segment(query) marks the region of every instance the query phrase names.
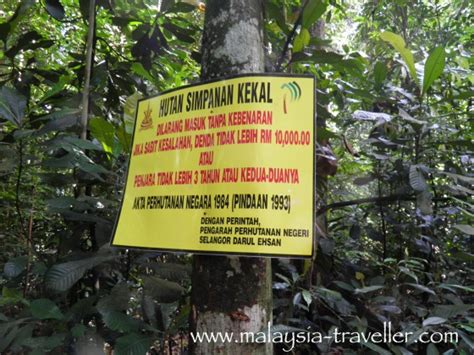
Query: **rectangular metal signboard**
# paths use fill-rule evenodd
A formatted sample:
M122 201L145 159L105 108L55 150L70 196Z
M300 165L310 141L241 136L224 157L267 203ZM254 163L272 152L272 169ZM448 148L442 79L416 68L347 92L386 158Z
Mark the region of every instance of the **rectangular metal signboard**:
M132 148L123 200L113 235L112 246L221 254L310 257L313 253L314 219L315 135L315 99L314 78L310 76L256 74L237 76L179 88L139 101L134 130Z

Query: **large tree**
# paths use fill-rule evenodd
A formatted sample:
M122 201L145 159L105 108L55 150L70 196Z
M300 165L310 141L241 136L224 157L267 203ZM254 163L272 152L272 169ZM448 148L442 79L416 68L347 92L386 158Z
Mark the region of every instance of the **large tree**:
M192 312L191 316L193 330L197 332L232 332L235 336L241 332L258 332L264 330L272 318L271 295L271 265L269 259L251 257L195 256L193 270ZM263 27L263 13L262 2L258 0L229 1L213 0L207 2L202 48L202 80L240 73L264 72ZM234 343L203 343L195 343L194 352L198 354L259 354L272 352L272 344Z

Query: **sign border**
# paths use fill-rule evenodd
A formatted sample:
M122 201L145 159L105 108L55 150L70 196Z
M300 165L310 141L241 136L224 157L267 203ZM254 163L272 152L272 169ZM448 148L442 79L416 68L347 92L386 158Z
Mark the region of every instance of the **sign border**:
M245 77L290 77L309 78L313 79L313 88L314 96L313 113L312 117L314 122L313 127L313 195L312 218L312 246L310 255L288 254L254 253L236 252L225 252L207 251L187 249L178 249L145 247L131 246L120 244L121 245L114 244L115 235L123 207L124 197L126 193L130 164L132 158L132 154L129 155L124 188L118 212L115 221L111 239L109 245L113 247L144 251L149 251L168 252L178 254L185 254L189 253L199 255L227 256L227 255L247 257L287 258L304 259L312 259L315 254L316 228L315 222L316 218L315 212L316 204L316 158L315 149L317 142L317 124L317 114L316 77L311 74L302 74L272 73L269 72L265 73L243 73L220 77L189 84L175 88L172 88L151 96L139 99L137 103L130 150L132 152L135 135L138 116L138 109L140 102L161 96L179 90L226 80Z

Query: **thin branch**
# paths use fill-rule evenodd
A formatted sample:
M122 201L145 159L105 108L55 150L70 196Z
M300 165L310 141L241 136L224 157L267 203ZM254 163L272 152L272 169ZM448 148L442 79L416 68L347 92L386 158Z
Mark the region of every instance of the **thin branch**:
M298 17L294 25L292 30L288 36L281 54L275 65L275 70L276 72L280 71L287 52L288 52L289 48L289 46L293 41L294 38L296 34L297 29L299 28L303 19L303 14L306 7L310 0L306 0L302 7Z
M29 222L28 230L27 243L27 263L26 268L25 283L23 292L23 296L26 297L27 296L30 279L31 265L31 259L32 255L31 248L32 250L33 221L33 206L30 211Z
M106 40L105 39L98 36L97 35L97 40L101 41L103 43L113 52L118 56L125 60L127 62L133 62L133 60L124 56L123 54L119 53L116 49L112 47L110 43Z
M394 194L396 195L391 195L379 197L373 197L353 200L347 201L343 201L330 204L323 206L317 211L316 215L318 216L323 214L330 210L338 209L343 208L350 206L365 204L376 204L393 202L402 201L416 201L416 197L414 195L406 194ZM467 198L465 196L457 195L447 197L433 198L433 201L441 202L445 202L455 198L463 200Z
M23 142L21 139L19 142L19 160L17 178L15 192L15 205L19 220L20 230L20 232L24 235L22 236L26 236L26 230L20 206L20 191L21 183L23 168Z
M384 205L383 201L379 200L378 203L380 215L381 225L381 230L383 238L383 259L381 260L385 260L387 256L387 238L388 238L386 229L385 216L384 209ZM378 196L379 198L382 197L382 188L380 174L381 167L381 163L379 161L378 164L378 171L377 173L379 177L377 180Z
M89 101L90 83L92 66L93 54L93 47L95 27L95 8L96 0L90 0L89 15L89 22L88 35L86 47L86 64L84 78L84 85L82 99L82 103L81 126L82 127L81 134L81 139L87 139L88 114L89 112Z

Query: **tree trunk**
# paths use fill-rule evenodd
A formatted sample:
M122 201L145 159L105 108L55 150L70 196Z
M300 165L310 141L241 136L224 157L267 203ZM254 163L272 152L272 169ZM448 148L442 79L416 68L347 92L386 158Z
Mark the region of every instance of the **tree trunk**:
M89 9L88 32L87 40L86 45L86 62L84 74L84 86L82 96L82 102L81 125L81 139L86 140L87 136L88 123L89 107L90 82L93 63L94 42L95 26L95 8L96 0L90 0Z
M191 344L192 352L196 354L272 354L272 344L268 342L262 344L252 343L237 343L242 332L252 332L257 333L265 330L272 319L271 294L271 268L270 259L249 257L200 256L194 256L193 273L191 327L193 332L228 332L233 333L234 340L226 343L213 343L205 342ZM238 73L264 72L263 32L263 10L261 0L243 0L239 1L223 0L207 0L206 13L202 46L202 80Z
M337 165L326 158L320 159L316 154L317 161L316 192L315 190L317 204L316 211L319 211L320 206L326 206L328 187L328 176L336 174ZM324 212L316 215L316 225L320 235L326 237L328 232L327 223L327 209ZM325 22L323 19L319 19L310 29L311 37L317 38L323 40L325 36ZM322 275L327 268L332 266L327 265L324 269L316 267L316 262L313 261L313 268L309 276L310 284L320 284ZM316 125L317 129L326 128L326 117L322 115L317 114L316 121ZM332 153L328 140L324 139L317 142L328 149L330 150L325 153ZM316 247L316 251L313 259L315 261L320 239L315 239ZM315 45L316 50L321 49L321 45ZM324 264L324 259L321 260Z

